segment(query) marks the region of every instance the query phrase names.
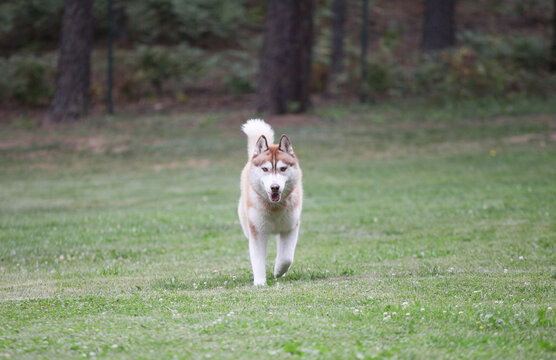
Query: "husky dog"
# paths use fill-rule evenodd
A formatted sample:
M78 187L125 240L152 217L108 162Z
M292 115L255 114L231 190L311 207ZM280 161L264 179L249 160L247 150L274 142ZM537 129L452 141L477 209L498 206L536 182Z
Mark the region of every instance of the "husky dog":
M302 186L301 181L302 173L291 143L287 135L282 135L278 144L273 146L274 132L270 126L261 119L250 119L241 128L248 138L248 160L241 174L241 194L238 207L238 213L242 229L249 242L249 249L254 279L254 285L266 285L266 275L265 264L267 243L269 236L273 234L277 234L277 255L274 270L274 276L278 278L284 275L292 264L299 231L302 202Z

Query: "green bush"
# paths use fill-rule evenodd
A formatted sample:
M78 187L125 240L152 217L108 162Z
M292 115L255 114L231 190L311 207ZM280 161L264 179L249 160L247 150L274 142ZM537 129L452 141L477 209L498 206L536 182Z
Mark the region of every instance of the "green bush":
M224 80L224 85L229 92L234 95L252 93L256 90L251 76L245 73L241 74L231 74Z
M252 14L247 11L242 0L128 0L114 2L115 10L120 10L122 31L128 35L131 40L138 40L144 43L162 42L169 44L178 44L185 41L198 45L210 47L214 38L229 39L234 37L237 31L249 15L253 18ZM47 45L58 42L61 28L63 8L63 0L5 0L0 5L0 51L7 55L9 51L21 48L44 49ZM94 27L96 36L101 37L106 36L107 26L107 0L95 0L93 4Z
M391 89L392 85L392 75L390 70L390 64L386 64L382 61L378 60L373 60L368 63L367 69L367 82L366 87L369 95L373 96L380 95L384 95Z
M3 2L0 6L0 47L4 51L17 48L26 47L42 47L43 43L52 41L58 39L60 31L63 0L30 0L20 1L13 0Z
M255 78L258 71L258 58L246 52L232 50L213 56L208 65L213 69L213 73L223 69L222 83L225 89L230 93L236 95L240 94L253 93L255 90Z
M120 59L120 63L131 68L132 73L124 82L121 90L123 95L127 97L134 97L146 94L152 94L153 92L157 95L162 95L165 85L172 83L172 91L178 91L186 84L199 77L203 72L203 68L201 59L202 51L183 45L175 47L153 46L141 45L136 48L134 52L128 53L126 58Z
M472 49L482 58L492 59L508 65L515 65L526 68L529 70L542 71L548 67L549 41L541 37L532 35L515 37L505 37L488 35L466 31L459 34L459 41L461 45Z
M436 97L447 91L445 82L447 73L450 67L446 58L437 54L424 54L419 60L416 65L411 67L404 73L403 84L406 84L408 94L415 95L425 95L433 97Z
M243 21L245 16L243 1L237 0L190 0L186 1L176 0L147 0L143 1L130 1L125 10L128 16L128 29L131 37L147 42L160 41L168 43L177 43L186 40L198 45L210 46L206 39L211 37L224 38L232 38Z
M524 95L533 96L542 96L554 90L554 77L548 75L548 41L534 36L514 38L487 36L469 32L461 34L461 47L451 50L420 55L412 59L404 59L402 64L386 50L370 60L367 69L367 81L365 85L368 95L372 97L381 96L397 97L408 96L421 96L434 99L463 99L480 96L513 97Z
M140 46L137 50L137 56L134 68L137 77L146 81L159 93L162 91L162 85L168 80L179 75L179 66L166 48L159 46Z
M6 60L0 60L0 67L0 100L7 100L14 99L18 104L29 105L43 105L48 103L53 93L53 82L54 73L53 66L43 59L30 56L14 56Z

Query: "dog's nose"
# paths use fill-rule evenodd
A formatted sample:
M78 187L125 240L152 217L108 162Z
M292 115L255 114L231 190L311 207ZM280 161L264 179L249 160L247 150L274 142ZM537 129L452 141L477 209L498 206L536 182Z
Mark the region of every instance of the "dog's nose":
M270 187L273 192L278 192L280 188L281 187L277 184L272 184Z

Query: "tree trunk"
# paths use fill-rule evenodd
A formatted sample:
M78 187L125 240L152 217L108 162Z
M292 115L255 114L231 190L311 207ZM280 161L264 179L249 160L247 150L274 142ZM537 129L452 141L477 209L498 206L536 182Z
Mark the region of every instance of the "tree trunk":
M49 114L46 121L54 123L65 122L72 122L87 114L90 97L90 63L93 33L93 0L65 0L58 67L57 83Z
M334 0L332 6L332 42L331 47L330 70L329 84L333 86L337 80L337 76L342 73L343 69L344 46L346 10L346 0Z
M310 105L310 93L313 37L313 15L314 5L312 0L293 0L294 9L293 16L293 22L290 47L291 47L289 76L290 84L290 94L288 98L290 109L296 112L305 112Z
M311 71L312 29L314 4L312 0L268 0L267 4L262 53L261 51L257 93L257 111L280 114L290 111L305 111L310 103L309 98Z
M361 75L360 92L359 96L360 100L360 103L365 103L367 96L367 60L366 62L367 54L367 48L368 42L367 38L368 26L368 0L363 0L362 5L361 45L360 64L361 62Z
M455 43L455 28L454 24L455 0L425 0L425 9L423 29L422 49L425 51L434 51L453 46Z
M266 3L266 14L264 27L263 44L260 59L259 72L257 90L257 111L261 112L266 111L272 114L276 114L285 113L287 108L287 98L286 94L287 84L287 65L289 57L288 48L290 41L290 31L289 27L290 21L290 0L268 0Z
M550 67L550 71L552 72L556 72L556 0L553 1L553 6L552 25L553 29L551 50Z

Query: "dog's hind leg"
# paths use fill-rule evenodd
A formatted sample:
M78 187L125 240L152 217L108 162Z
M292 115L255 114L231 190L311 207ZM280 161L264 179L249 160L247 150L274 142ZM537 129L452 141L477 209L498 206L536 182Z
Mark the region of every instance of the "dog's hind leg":
M294 229L288 232L282 233L280 235L277 239L277 255L274 270L274 274L276 278L283 276L289 269L293 262L295 250L297 242L299 230L299 226L296 226Z
M254 278L254 285L266 285L266 271L265 267L266 249L268 238L268 236L263 235L259 234L254 237L252 233L249 239L249 248L250 256Z

